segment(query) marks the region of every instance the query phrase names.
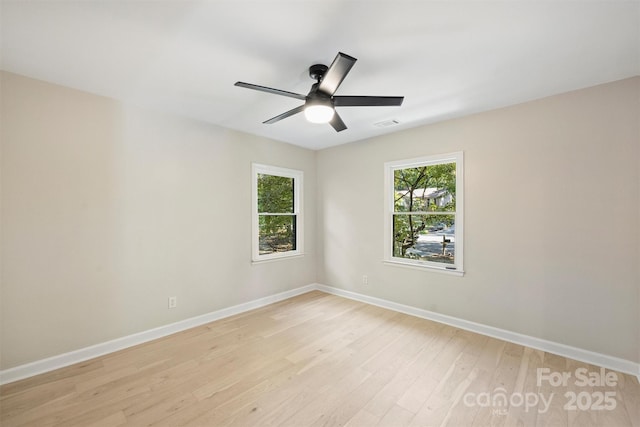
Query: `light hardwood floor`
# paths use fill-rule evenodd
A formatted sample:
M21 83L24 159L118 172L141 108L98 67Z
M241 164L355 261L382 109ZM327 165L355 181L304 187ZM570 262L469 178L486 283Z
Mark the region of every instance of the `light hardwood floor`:
M588 374L599 375L601 369L583 363L358 302L316 291L86 362L3 386L0 390L0 424L4 426L186 426L502 426L640 426L640 386L636 377L615 373L616 386L583 386L575 383L575 369L584 368ZM538 385L538 368L548 368L550 373L572 373L566 386L552 386L547 380ZM577 398L576 407L600 404L601 410L568 410L563 407L571 402L572 392ZM500 398L505 397L511 403L503 407Z

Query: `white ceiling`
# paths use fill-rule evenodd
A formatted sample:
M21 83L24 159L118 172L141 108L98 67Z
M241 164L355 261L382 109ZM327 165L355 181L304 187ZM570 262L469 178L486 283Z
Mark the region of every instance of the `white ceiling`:
M640 74L640 1L506 1L308 0L288 1L260 0L162 1L1 1L1 67L5 70L145 106L180 114L226 127L314 149L318 149L487 110ZM235 87L238 80L306 94L313 82L308 76L308 67L316 62L329 65L339 50L359 59L336 94L406 96L402 107L346 107L337 109L349 128L337 134L329 125L309 124L300 114L268 126L261 122L301 104L298 100ZM394 118L401 124L383 129L373 124Z

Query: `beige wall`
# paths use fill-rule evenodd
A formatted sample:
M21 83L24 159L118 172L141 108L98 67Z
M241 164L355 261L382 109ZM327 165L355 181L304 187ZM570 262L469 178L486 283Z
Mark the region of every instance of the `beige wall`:
M640 77L582 90L511 107L325 150L318 152L319 241L318 278L321 283L609 355L640 363L640 236L639 231L640 209ZM383 164L387 161L464 150L465 160L465 277L459 277L383 264ZM365 273L368 277L368 287L361 283Z
M2 161L1 165L2 205L1 370L59 354L315 282L315 211L316 152L227 130L194 121L133 108L108 99L6 73L2 73ZM251 265L251 221L250 166L252 161L305 171L305 234L307 257L257 265ZM167 310L167 297L177 296L178 308Z

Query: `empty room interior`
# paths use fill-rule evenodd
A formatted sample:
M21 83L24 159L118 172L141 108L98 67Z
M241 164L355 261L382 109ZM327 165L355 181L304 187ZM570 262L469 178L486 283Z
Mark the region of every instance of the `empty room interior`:
M640 426L640 2L636 1L289 1L34 1L0 0L0 425L8 426Z

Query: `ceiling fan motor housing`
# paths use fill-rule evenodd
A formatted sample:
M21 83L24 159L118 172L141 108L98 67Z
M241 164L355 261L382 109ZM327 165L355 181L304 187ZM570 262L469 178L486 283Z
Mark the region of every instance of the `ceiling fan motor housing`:
M309 67L309 76L313 79L319 82L322 78L328 69L329 68L325 65L321 64L315 64Z

